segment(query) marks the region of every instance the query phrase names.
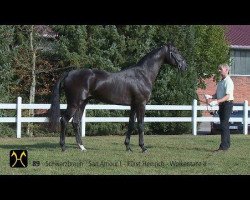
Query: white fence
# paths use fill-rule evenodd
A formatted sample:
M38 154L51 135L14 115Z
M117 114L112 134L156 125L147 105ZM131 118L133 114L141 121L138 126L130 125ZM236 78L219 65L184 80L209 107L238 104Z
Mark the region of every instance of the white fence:
M145 110L162 110L166 111L173 110L192 110L192 116L188 117L145 117L144 121L147 122L192 122L192 134L197 136L197 122L219 122L219 117L197 117L197 110L206 110L210 111L214 110L218 110L218 106L211 107L204 105L197 106L197 100L194 99L192 105L147 105ZM16 123L16 128L17 138L21 138L21 129L22 123L26 122L48 122L48 119L45 117L22 117L22 109L49 109L51 104L22 104L22 98L18 97L16 104L0 104L0 109L13 109L17 111L16 117L0 117L0 123ZM129 106L107 105L92 105L88 104L83 114L81 126L82 136L83 138L85 135L85 126L87 122L128 122L130 117L86 117L87 110L99 109L102 110L129 110L130 108ZM234 106L233 110L243 110L243 118L240 117L236 118L230 118L230 121L243 123L243 132L246 136L248 133L248 125L250 122L250 118L248 118L248 113L249 107L246 99L243 106ZM67 104L61 104L60 107L62 109L66 109Z

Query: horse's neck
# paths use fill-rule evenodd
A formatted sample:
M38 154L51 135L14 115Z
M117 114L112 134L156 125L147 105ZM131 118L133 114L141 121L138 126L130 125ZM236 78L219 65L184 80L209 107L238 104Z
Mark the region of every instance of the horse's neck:
M147 68L148 73L148 77L152 83L154 83L157 76L160 70L160 68L162 64L163 63L156 63L154 64L150 67Z
M145 59L144 62L141 63L141 65L145 70L148 77L148 78L151 82L152 83L154 82L159 72L160 68L164 63L165 62L164 59L163 55L158 53L158 54L153 55L150 59Z

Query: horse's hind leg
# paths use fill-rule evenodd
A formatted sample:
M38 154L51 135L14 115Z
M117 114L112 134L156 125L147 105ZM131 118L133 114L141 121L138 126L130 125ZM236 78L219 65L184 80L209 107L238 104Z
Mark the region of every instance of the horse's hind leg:
M62 151L65 151L66 150L65 143L65 137L67 125L69 121L76 111L76 108L72 107L71 108L68 104L68 107L65 112L64 112L60 121L61 122L61 126L60 141L60 145L62 149Z
M73 117L73 121L72 123L74 130L77 144L82 151L85 151L86 150L84 146L83 145L81 137L81 130L80 128L81 120L85 107L87 103L88 102L84 102L75 113Z
M130 147L130 138L131 134L133 131L135 127L135 110L131 105L131 108L129 120L128 131L127 130L126 135L125 141L124 143L126 147L126 151L132 151Z

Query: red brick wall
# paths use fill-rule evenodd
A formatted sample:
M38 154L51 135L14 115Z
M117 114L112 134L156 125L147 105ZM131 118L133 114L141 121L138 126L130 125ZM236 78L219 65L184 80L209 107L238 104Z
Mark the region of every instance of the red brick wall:
M232 79L234 83L234 102L244 102L244 100L248 100L249 105L250 103L250 77L248 76L231 76ZM213 81L213 78L210 78L205 81L207 85L207 87L205 90L199 89L197 91L198 96L199 94L199 98L201 101L205 101L205 99L203 95L204 93L207 94L211 94L211 95L215 93L217 85L216 86L216 82ZM206 103L200 102L200 104L204 104Z

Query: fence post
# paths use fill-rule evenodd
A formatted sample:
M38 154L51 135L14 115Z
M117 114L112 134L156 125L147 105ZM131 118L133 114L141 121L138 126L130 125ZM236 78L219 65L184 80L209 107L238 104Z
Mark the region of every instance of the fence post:
M192 109L192 129L193 135L197 135L197 100L195 99L193 100Z
M21 114L22 116L21 112L22 98L23 97L18 97L17 100L17 116L16 123L17 121L17 126L16 131L17 129L17 138L21 138L21 116L22 118Z
M247 135L248 133L248 102L246 99L244 102L244 108L243 113L244 111L243 120L243 131L244 135Z
M81 121L81 131L82 137L85 137L85 133L86 119L85 121L86 117L86 109L84 109L84 110Z

